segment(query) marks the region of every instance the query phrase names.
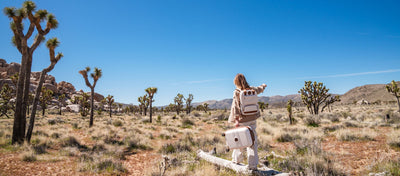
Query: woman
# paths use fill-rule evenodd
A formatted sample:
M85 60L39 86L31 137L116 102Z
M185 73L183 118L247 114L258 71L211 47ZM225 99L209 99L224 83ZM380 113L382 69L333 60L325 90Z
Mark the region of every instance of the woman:
M256 141L253 146L247 148L248 169L253 170L257 170L258 161L258 157L257 148L258 147L256 129L256 119L261 116L259 112L254 115L250 115L246 116L241 114L240 109L240 90L247 90L251 89L255 90L257 94L262 93L266 87L266 84L262 84L261 86L255 87L250 87L247 82L243 74L240 73L235 76L234 81L236 88L233 94L233 98L230 115L228 121L235 124L235 127L246 126L250 126L254 133ZM241 149L234 149L232 155L232 161L235 163L239 163L243 161L243 158Z

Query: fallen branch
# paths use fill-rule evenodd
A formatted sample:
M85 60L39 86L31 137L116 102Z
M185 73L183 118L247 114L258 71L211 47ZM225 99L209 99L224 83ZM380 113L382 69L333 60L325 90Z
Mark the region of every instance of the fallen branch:
M220 158L219 158L201 150L197 150L197 156L207 161L220 166L231 169L238 173L249 175L252 174L262 176L278 175L281 176L289 176L289 174L287 173L282 173L278 171L276 171L267 167L260 168L256 171L249 170L247 166L242 164L238 164L234 163L231 161Z

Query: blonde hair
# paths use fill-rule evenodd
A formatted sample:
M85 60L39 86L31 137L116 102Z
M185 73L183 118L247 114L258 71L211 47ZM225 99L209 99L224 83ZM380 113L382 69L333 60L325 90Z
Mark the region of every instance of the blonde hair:
M249 89L250 87L247 82L246 79L243 74L239 73L235 76L234 80L234 84L241 90Z

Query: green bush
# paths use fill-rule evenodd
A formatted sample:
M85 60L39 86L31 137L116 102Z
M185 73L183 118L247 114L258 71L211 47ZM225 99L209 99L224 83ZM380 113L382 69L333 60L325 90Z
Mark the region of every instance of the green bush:
M194 122L189 119L186 118L182 120L182 127L185 128L189 128L194 125Z
M115 127L119 127L123 125L123 122L120 120L115 120L114 122L113 120L113 124Z
M37 160L37 159L36 155L32 152L29 152L22 155L22 161L29 162L33 162Z

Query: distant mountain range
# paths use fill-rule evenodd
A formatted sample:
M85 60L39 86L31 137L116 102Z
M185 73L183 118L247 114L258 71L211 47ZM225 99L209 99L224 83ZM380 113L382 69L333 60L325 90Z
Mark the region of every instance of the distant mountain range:
M370 84L372 85L367 85L356 87L350 90L341 96L340 94L341 100L340 104L351 104L355 102L359 101L363 99L370 103L379 102L377 101L384 102L396 101L395 97L386 91L385 84ZM301 98L300 94L292 94L294 95L279 96L281 95L273 96L263 96L259 97L259 101L269 103L269 107L281 107L285 106L287 101L291 99L295 102L301 102ZM232 102L232 98L228 99L220 100L211 100L200 102L193 103L194 108L198 105L206 103L209 104L209 108L214 109L230 109ZM397 83L400 84L400 82Z

